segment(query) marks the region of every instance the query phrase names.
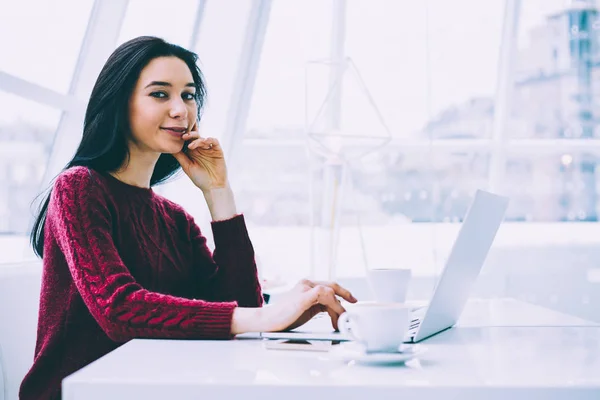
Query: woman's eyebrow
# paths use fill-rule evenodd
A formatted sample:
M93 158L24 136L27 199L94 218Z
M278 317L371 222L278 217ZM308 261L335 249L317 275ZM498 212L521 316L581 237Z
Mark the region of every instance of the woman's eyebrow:
M172 84L168 82L164 81L153 81L144 88L147 88L151 86L163 86L172 87ZM191 82L184 85L187 87L195 87L195 83Z

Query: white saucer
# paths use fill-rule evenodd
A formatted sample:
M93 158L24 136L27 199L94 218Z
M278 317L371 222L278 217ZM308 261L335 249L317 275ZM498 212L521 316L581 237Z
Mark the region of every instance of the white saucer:
M335 359L343 361L354 361L358 363L369 364L397 364L406 362L423 354L427 349L418 345L408 346L401 352L392 352L370 353L365 352L363 347L359 344L354 342L348 342L337 345L328 353Z

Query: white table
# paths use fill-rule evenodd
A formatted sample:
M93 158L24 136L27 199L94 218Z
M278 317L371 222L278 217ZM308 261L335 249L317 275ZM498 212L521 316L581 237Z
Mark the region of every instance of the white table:
M600 324L577 317L525 302L510 298L500 298L498 299L470 299L467 304L461 316L457 326L466 327L579 327L593 326L600 327Z
M134 340L63 380L63 399L69 399L182 399L318 399L322 398L359 399L487 399L600 399L600 327L592 323L539 307L511 300L470 301L460 325L421 343L427 350L422 356L403 365L387 366L367 366L335 360L329 353L273 350L265 349L263 341L248 339L229 341L198 341ZM474 326L479 319L485 326ZM505 322L505 328L496 325Z
M5 377L5 373L2 366L3 361L1 355L0 356L0 399L4 399L5 395L5 381L4 383Z

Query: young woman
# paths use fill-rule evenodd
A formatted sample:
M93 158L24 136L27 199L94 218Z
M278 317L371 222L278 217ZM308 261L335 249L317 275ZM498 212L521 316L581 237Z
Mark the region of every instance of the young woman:
M344 311L337 295L351 302L356 301L348 291L334 283L302 281L281 301L264 307L252 247L243 217L237 212L221 147L217 139L200 137L197 128L206 93L195 53L153 37L139 37L121 45L106 62L93 89L86 112L82 139L74 157L58 177L34 225L32 243L35 251L44 260L37 340L33 366L21 384L20 399L60 399L60 386L63 378L134 338L230 339L237 334L250 331L276 331L298 327L322 311L328 312L336 329L338 316ZM191 216L176 204L154 193L152 188L181 169L199 190L198 201L203 197L211 213L215 250L211 255L205 238Z

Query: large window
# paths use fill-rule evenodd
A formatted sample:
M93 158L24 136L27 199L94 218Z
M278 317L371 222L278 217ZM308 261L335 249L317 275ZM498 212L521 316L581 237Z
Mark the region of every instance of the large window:
M231 1L179 1L176 8L159 1L88 2L21 2L0 16L0 36L20 39L0 42L0 81L0 135L3 167L0 171L0 232L26 239L28 207L40 188L42 172L65 164L78 135L81 106L107 54L124 41L139 35L157 35L198 52L209 95L200 128L203 135L221 138L226 147L230 172L240 211L246 215L263 277L289 281L337 265L336 277L363 276L366 268L375 266L412 268L421 298L430 294L476 189L488 189L511 197L509 209L485 268L476 293L514 296L584 316L597 318L600 247L600 189L598 107L600 20L594 2L554 0L490 1L467 0L414 2L391 0L247 0ZM193 213L206 234L210 236L209 217L199 191L184 178L157 189Z
M382 130L370 107L375 106L392 136L390 143L367 156L350 160L347 184L340 184L335 160L310 151L310 122L314 114L309 91L320 84L326 94L332 82L328 73L312 79L306 70L333 57L331 33L327 41L316 39L326 31L335 31L334 3L273 3L246 130L237 165L239 198L256 235L257 249L270 276L301 276L311 272L311 227L340 226L337 240L337 276L362 276L365 266L410 267L417 276L438 276L476 188L491 189L512 199L489 260L478 293L490 292L490 281L499 292L590 317L597 287L594 238L600 231L596 224L599 206L597 177L596 112L595 67L600 29L595 10L560 1L522 1L512 27L504 17L506 2L446 1L409 2L348 0L344 7L343 54L355 66L368 96L345 81L339 95L337 123L341 131L370 125L373 131ZM572 289L559 290L561 280ZM293 251L299 254L292 259L283 257ZM311 24L301 25L309 13ZM343 210L336 216L335 205Z
M546 2L524 1L522 11L522 22L518 27L516 53L509 108L507 137L514 140L515 146L508 149L503 186L516 200L512 209L514 218L532 221L598 221L597 153L593 139L597 138L597 83L595 77L598 73L597 61L600 55L598 51L598 13L593 7L565 7L564 2L552 1ZM515 178L523 185L511 183ZM529 189L524 192L523 184Z
M330 196L339 196L341 232L339 240L340 275L363 274L361 263L346 263L348 259L361 260L361 246L351 245L357 237L357 216L370 233L365 237L368 245L387 233L369 227L401 226L411 222L455 222L461 219L476 187L486 186L489 169L489 148L432 147L436 139L491 139L494 98L504 2L499 0L484 5L474 1L413 3L392 1L350 1L346 2L342 43L344 56L349 58L350 66L340 78L331 78L332 66L325 61L333 57L336 2L273 2L240 158L236 159L240 200L248 218L265 240L257 246L266 253L289 242L307 245L310 225L325 220ZM333 81L341 83L339 129L375 136L391 135L391 143L366 157L351 159L349 181L326 199L322 194L327 190L326 176L331 160L307 148L307 132L326 98ZM308 274L310 261L308 255L289 269L296 275ZM426 274L436 273L430 262L419 267ZM389 252L371 251L371 256L392 257ZM287 268L277 262L271 266L275 271ZM390 262L374 259L369 264L378 265ZM321 97L309 97L320 90ZM429 239L421 245L431 246Z
M247 28L251 17L253 0L240 0L235 2L235 7L228 1L207 1L200 10L202 14L195 33L197 40L190 44L194 46L193 50L198 54L200 68L205 78L208 95L206 104L202 114L199 128L202 135L214 137L221 139L231 121L230 108L237 99L234 95L235 83L239 75L244 73L245 66L241 65L241 56L246 38ZM183 178L166 184L160 189L163 194L183 205L189 212L196 216L196 220L208 237L212 245L210 222L210 216L201 193L187 178Z
M2 187L0 191L0 232L4 234L19 234L27 232L32 213L30 209L33 198L37 195L44 174L44 170L52 145L56 129L60 119L61 111L0 91L0 107L4 110L10 110L10 113L3 113L0 117L0 140L2 144L0 148L0 183ZM30 115L35 115L37 119L31 120Z
M28 0L7 5L0 14L0 103L0 203L0 264L17 262L34 257L27 240L32 218L37 208L36 197L44 191L42 183L63 110L81 107L79 101L68 95L94 2L90 0L74 2L66 1L44 2Z
M25 0L3 5L0 15L0 63L0 70L61 93L67 93L72 79L81 45L85 36L88 21L94 0L83 0L74 2L69 0L60 0L48 2L36 0Z
M128 5L121 28L117 45L138 36L154 36L161 37L168 41L187 48L193 35L194 23L196 19L198 10L199 0L178 0L175 9L171 3L157 0L129 0Z
M21 240L27 232L35 209L34 198L40 194L42 180L61 114L60 110L51 108L15 95L0 91L0 108L4 111L0 117L0 263L20 261L25 255L30 253L26 247L27 241ZM30 117L35 115L35 119Z

